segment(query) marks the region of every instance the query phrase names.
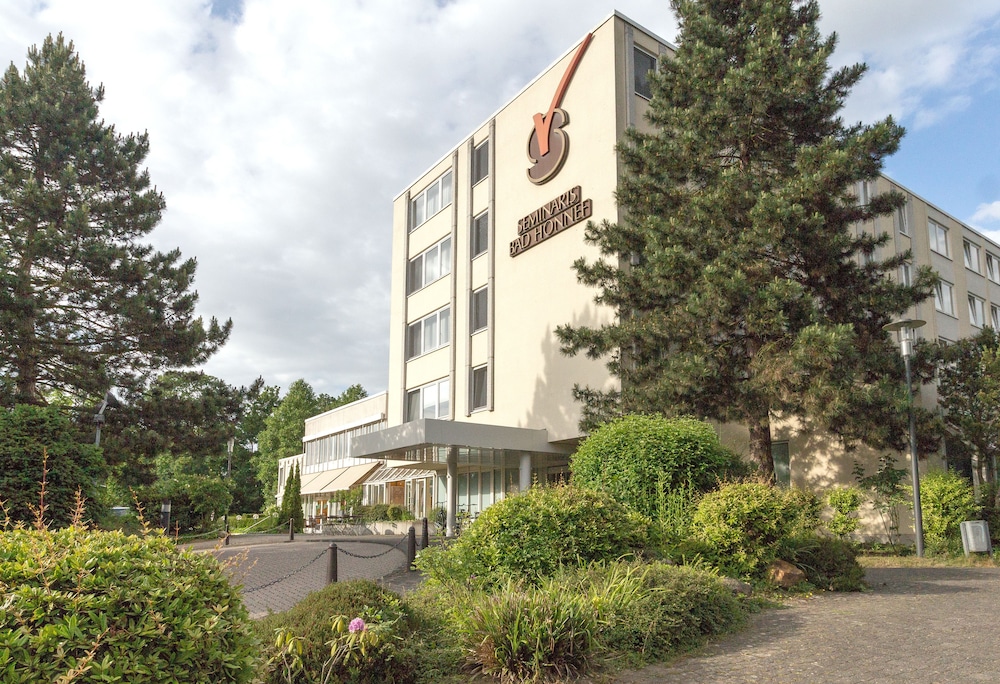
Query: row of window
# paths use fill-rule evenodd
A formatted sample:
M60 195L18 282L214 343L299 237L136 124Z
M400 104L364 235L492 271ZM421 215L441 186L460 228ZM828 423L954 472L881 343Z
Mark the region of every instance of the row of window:
M450 417L450 380L445 378L406 392L405 420L410 421L420 419L444 419ZM470 369L469 398L470 410L474 411L486 408L488 404L488 366L483 365Z
M939 281L935 291L935 310L952 316L956 316L953 298L953 285L945 281ZM985 311L986 301L970 293L968 297L969 316L971 324L977 327L983 327L986 323ZM1000 306L990 305L990 326L1000 331Z
M930 249L943 256L950 257L948 234L948 228L932 220L928 220L928 232ZM963 261L966 268L978 274L983 275L983 267L982 248L969 240L963 240ZM986 250L985 257L985 275L992 281L1000 284L1000 257Z
M408 229L412 231L451 204L453 192L452 183L453 175L450 169L434 180L426 189L410 199L408 218ZM485 141L474 149L472 156L471 181L473 186L489 176L489 142Z
M407 274L407 294L411 294L445 276L451 272L452 260L452 243L451 238L447 237L413 258L409 260ZM477 215L473 220L470 235L470 258L474 258L488 250L489 246L489 211Z
M406 360L411 359L449 344L451 336L451 307L444 307L415 322L408 325L406 336ZM489 287L485 286L472 292L470 300L470 335L486 328L488 324L489 310Z

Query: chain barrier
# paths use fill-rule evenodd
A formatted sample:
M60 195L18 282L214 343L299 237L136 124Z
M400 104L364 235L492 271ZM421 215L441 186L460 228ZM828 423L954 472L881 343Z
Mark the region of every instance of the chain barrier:
M281 577L275 579L253 588L243 590L243 594L248 594L270 587L286 580L297 574L302 572L328 553L328 549L324 548L316 557L297 569Z
M408 541L408 537L404 537L394 545L388 548L384 551L373 555L361 555L350 552L342 548L338 545L338 551L348 556L359 559L374 559L385 555L394 550L399 550L400 546ZM357 542L361 544L365 542Z

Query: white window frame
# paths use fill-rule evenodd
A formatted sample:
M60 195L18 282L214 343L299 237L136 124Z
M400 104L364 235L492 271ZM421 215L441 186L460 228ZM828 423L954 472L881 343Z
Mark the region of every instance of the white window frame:
M450 418L450 382L449 378L445 378L407 391L405 399L406 422L425 418L440 419ZM415 413L412 405L413 399L417 400ZM434 411L428 411L429 407L433 407Z
M970 294L968 296L970 323L974 326L979 327L983 327L985 320L985 301L977 296Z
M900 270L899 281L901 285L908 287L912 286L912 264L908 262L905 262L900 265Z
M489 380L488 365L482 365L470 369L469 399L470 413L488 408L489 400ZM476 403L477 398L476 385L477 373L482 379L482 389L481 404Z
M451 314L450 305L443 308L408 325L406 336L406 361L448 345L451 338ZM429 341L428 336L433 337Z
M874 185L868 180L857 181L856 188L857 202L858 206L867 206L870 202Z
M953 285L947 281L939 280L934 292L935 302L935 308L937 311L954 317L955 315L953 292Z
M980 246L968 240L963 240L963 246L964 264L966 268L978 274L982 273L980 262L981 250Z
M470 315L469 319L470 327L470 335L482 330L488 328L489 320L489 287L485 286L472 292L470 299Z
M652 92L648 75L649 71L656 71L660 62L656 56L638 46L633 46L633 66L634 76L633 89L635 94L648 101L652 99ZM651 59L653 63L653 67L641 74L639 65L635 55L640 54ZM648 93L640 91L640 82L650 87Z
M408 210L408 224L410 232L425 223L431 218L450 205L452 201L452 170L449 169L431 183L422 191L410 199Z
M451 273L452 257L452 248L451 237L449 236L436 243L426 250L409 260L407 267L407 295L411 294L444 277Z
M473 148L471 163L471 182L473 186L489 177L489 156L490 154L489 143L488 139Z
M474 259L481 254L486 253L489 248L489 211L487 210L473 218L470 234L470 258ZM480 240L479 230L484 227L484 234Z
M928 232L930 248L933 251L945 257L950 257L948 241L948 235L949 229L933 220L928 218Z
M901 206L896 209L896 214L899 233L902 235L909 236L908 214L909 206L909 197L907 201Z
M1000 306L994 304L990 306L991 316L991 320L992 326L994 330L1000 332Z
M1000 284L1000 257L988 251L986 253L986 275L988 279L996 283Z

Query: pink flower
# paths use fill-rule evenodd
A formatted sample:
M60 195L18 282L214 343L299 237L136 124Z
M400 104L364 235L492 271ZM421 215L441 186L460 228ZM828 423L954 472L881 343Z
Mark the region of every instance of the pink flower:
M355 633L360 632L366 630L366 624L363 619L359 617L352 620L349 624L349 633Z

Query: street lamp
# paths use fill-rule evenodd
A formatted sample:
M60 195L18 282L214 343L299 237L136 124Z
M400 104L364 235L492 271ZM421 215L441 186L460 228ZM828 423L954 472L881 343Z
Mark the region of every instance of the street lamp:
M914 398L912 390L911 365L912 346L914 337L913 331L925 325L926 321L918 319L908 319L891 323L883 326L884 331L899 332L900 349L904 360L906 385L909 402L908 408L909 418L909 433L913 500L915 538L916 542L916 555L921 558L924 554L922 516L920 496Z
M231 475L231 465L235 439L231 436L227 441L227 462L226 479L228 485ZM225 544L229 545L229 531L228 518L229 506L228 504L224 517L225 539Z
M116 397L108 390L97 412L94 416L93 421L96 425L95 446L100 446L101 428L105 421L104 411L108 408L115 408L121 406Z

